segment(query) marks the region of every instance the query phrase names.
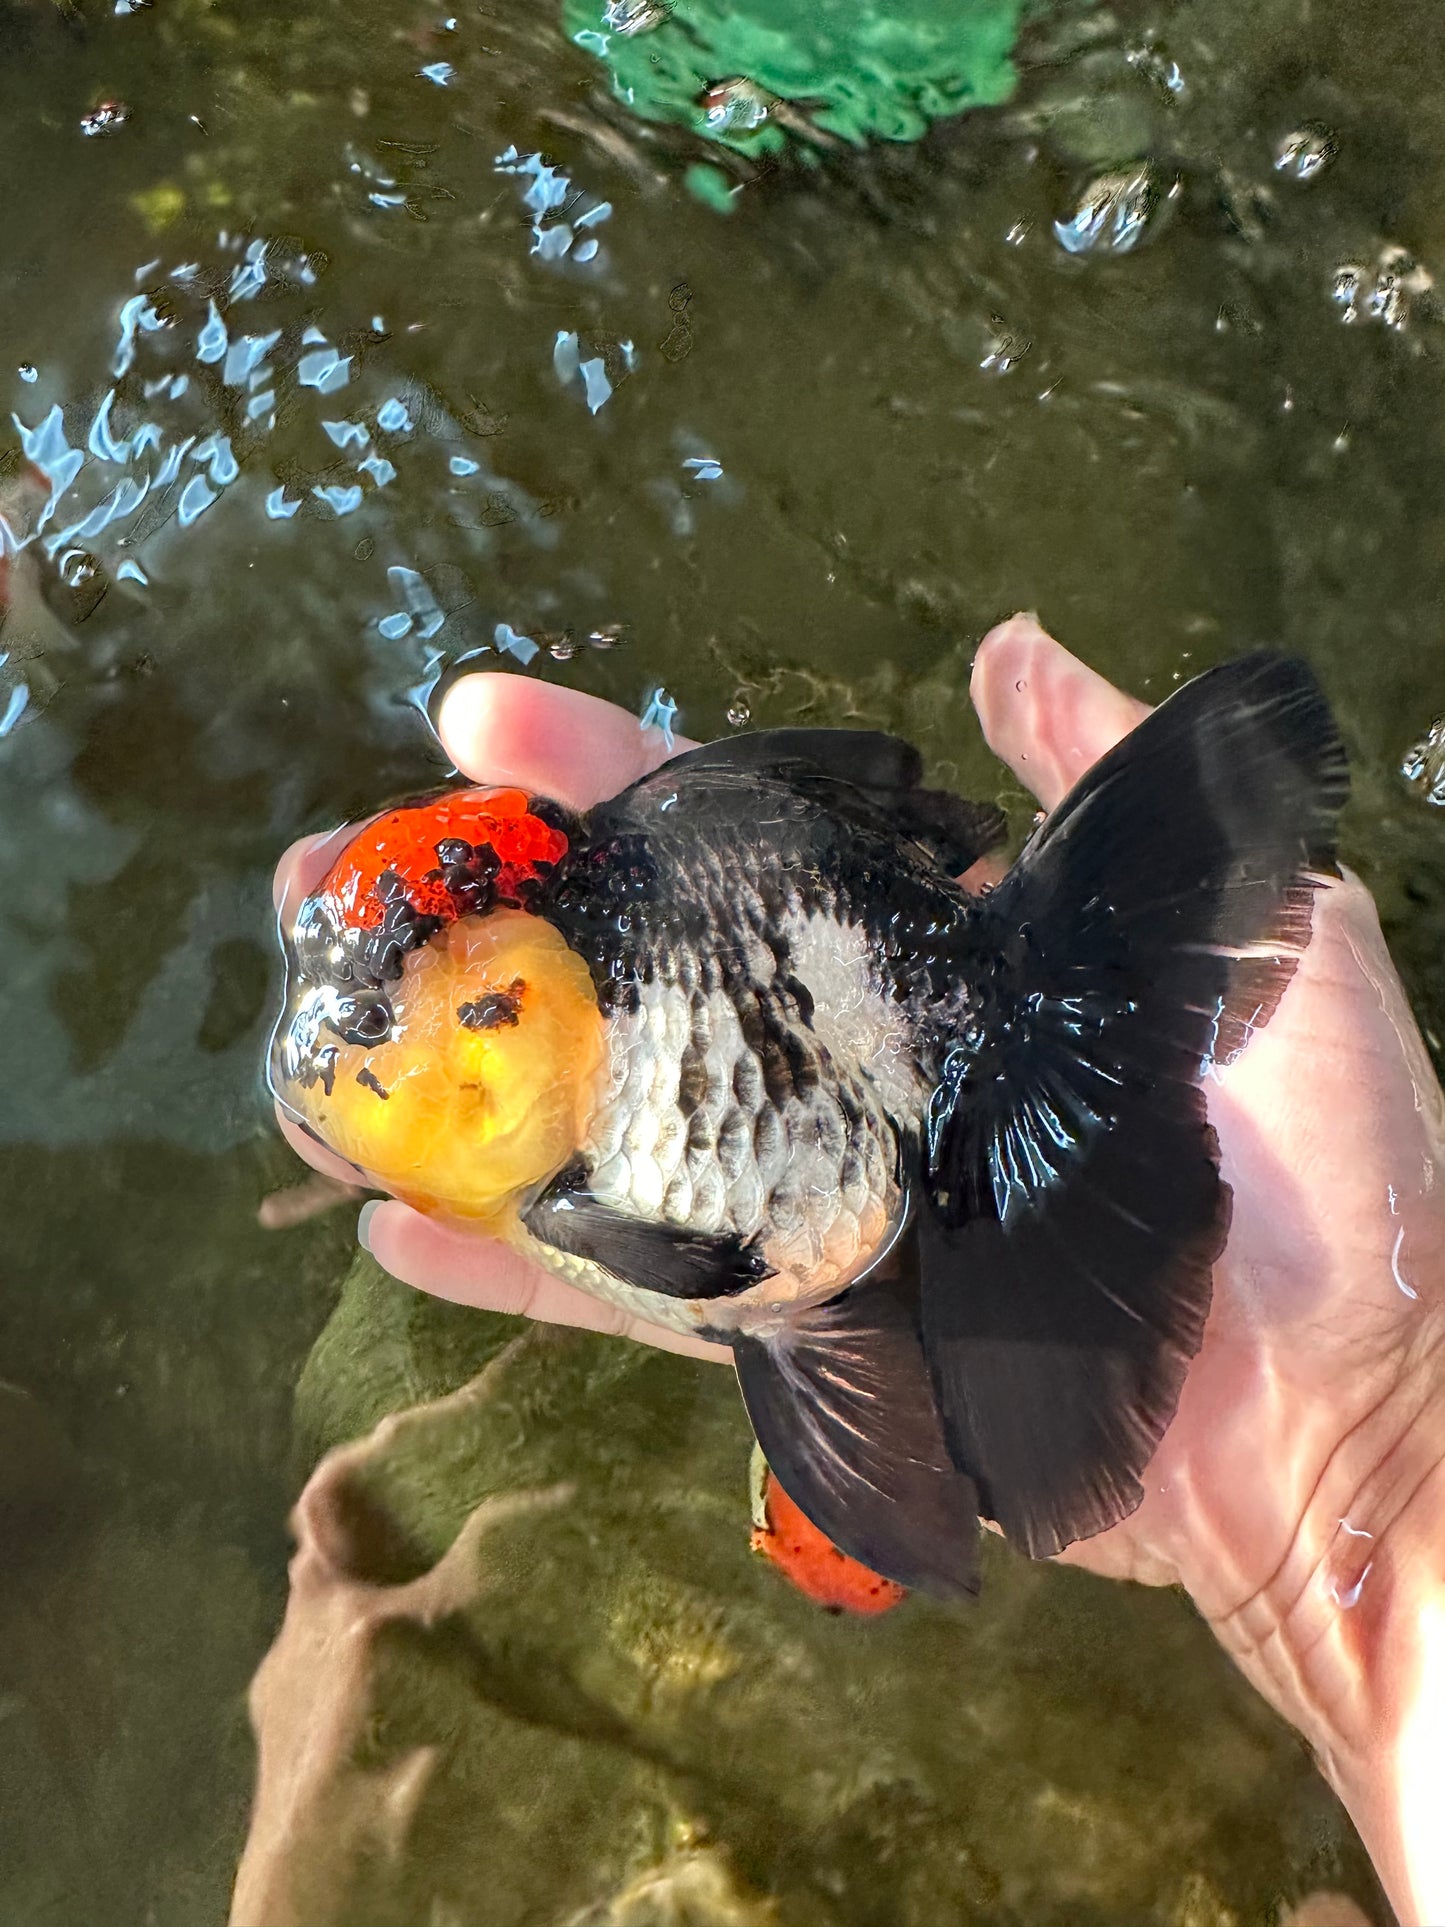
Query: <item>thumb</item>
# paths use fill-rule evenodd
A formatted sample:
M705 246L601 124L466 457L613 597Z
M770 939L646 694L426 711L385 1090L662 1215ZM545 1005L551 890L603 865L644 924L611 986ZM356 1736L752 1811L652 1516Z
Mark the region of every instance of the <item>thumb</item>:
M1031 614L1019 614L990 631L979 647L972 672L971 695L989 745L1048 810L1054 807L1091 765L1148 714L1148 706L1120 692L1049 637Z

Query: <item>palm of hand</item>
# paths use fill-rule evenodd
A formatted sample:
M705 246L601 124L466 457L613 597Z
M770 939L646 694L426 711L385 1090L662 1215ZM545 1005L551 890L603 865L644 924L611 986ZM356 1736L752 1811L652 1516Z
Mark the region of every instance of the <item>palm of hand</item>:
M1063 1556L1108 1576L1183 1583L1255 1684L1306 1733L1365 1744L1374 1630L1391 1602L1392 1579L1369 1576L1384 1540L1441 1461L1432 1393L1445 1299L1445 1101L1386 950L1371 897L1350 876L1317 893L1311 943L1272 1021L1210 1085L1209 1104L1234 1202L1229 1244L1215 1272L1211 1315L1172 1424L1145 1475L1146 1496L1131 1518ZM1054 645L1033 623L1020 619L991 636L975 667L974 696L991 744L1050 807L1144 712Z
M1273 1021L1213 1083L1210 1106L1235 1204L1229 1246L1216 1272L1213 1312L1174 1421L1146 1474L1146 1498L1131 1519L1064 1555L1103 1574L1185 1584L1250 1670L1269 1664L1257 1652L1283 1618L1347 1602L1403 1495L1388 1471L1440 1334L1445 1235L1445 1103L1386 952L1369 894L1350 878L1317 897L1314 938ZM582 807L623 787L660 759L630 716L583 696L510 677L471 677L454 689L441 718L442 737L457 766L477 780L510 782ZM1018 618L991 634L979 652L972 691L990 743L1048 808L1145 712L1055 645L1030 618ZM534 1268L505 1247L457 1233L390 1202L373 1215L368 1242L388 1271L426 1290L481 1306L630 1335L707 1356L726 1352L644 1327ZM293 904L324 873L336 844L327 838L293 850L278 872L278 897ZM355 1179L352 1169L292 1131L298 1150L321 1171Z

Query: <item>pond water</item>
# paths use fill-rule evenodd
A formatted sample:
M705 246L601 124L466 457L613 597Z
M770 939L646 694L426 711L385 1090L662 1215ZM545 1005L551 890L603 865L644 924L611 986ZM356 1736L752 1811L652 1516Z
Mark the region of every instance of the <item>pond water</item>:
M1027 820L1031 805L986 753L966 700L970 655L989 624L1019 607L1146 697L1246 645L1279 643L1313 660L1342 716L1356 771L1345 853L1371 884L1433 1050L1445 1039L1445 821L1428 799L1439 770L1445 510L1441 314L1430 271L1445 272L1445 109L1424 54L1438 30L1428 0L1324 10L1309 0L1174 0L1042 14L1024 29L1012 100L938 125L925 140L762 166L719 152L710 207L688 185L701 140L631 116L551 4L193 0L82 9L0 0L0 503L13 529L46 528L9 566L0 666L0 922L9 963L0 1147L0 1921L190 1927L225 1920L255 1777L244 1696L286 1606L287 1512L319 1454L403 1410L413 1417L347 1462L345 1579L386 1621L350 1675L323 1683L294 1641L280 1696L321 1735L269 1905L298 1923L571 1923L1256 1922L1312 1887L1339 1887L1384 1919L1360 1848L1299 1747L1236 1680L1185 1602L993 1557L985 1602L967 1617L914 1600L874 1625L821 1618L747 1551L747 1431L725 1374L574 1335L511 1338L502 1321L419 1302L354 1258L351 1212L266 1231L260 1202L298 1174L270 1126L258 1072L276 977L268 881L285 843L445 773L424 715L436 682L462 659L599 692L644 715L661 692L693 736L801 718L891 726L919 741L936 775ZM449 1593L432 1569L484 1498L568 1478L567 1503L487 1529L484 1578Z

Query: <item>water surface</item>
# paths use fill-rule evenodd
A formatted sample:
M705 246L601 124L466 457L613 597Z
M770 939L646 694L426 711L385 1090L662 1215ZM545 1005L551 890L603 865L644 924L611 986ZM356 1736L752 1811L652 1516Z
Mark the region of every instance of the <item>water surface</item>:
M423 712L438 679L462 658L603 693L643 715L661 689L692 735L795 719L883 724L915 737L938 775L1028 818L1031 805L986 754L965 700L971 650L994 619L1026 606L1079 652L1147 697L1244 646L1279 643L1311 657L1339 708L1357 770L1346 852L1371 883L1433 1049L1445 1035L1441 818L1398 772L1445 702L1439 635L1445 485L1439 312L1430 277L1445 256L1445 111L1431 83L1432 10L1203 0L1060 15L1029 30L1014 102L935 129L927 142L748 175L723 216L687 192L688 137L632 121L547 7L166 1L122 15L0 0L0 465L12 520L38 513L25 464L49 475L48 535L16 564L0 669L0 914L9 964L0 1154L0 1516L13 1552L0 1585L0 1918L21 1923L222 1921L254 1775L243 1694L284 1607L287 1510L318 1451L464 1381L505 1339L500 1325L409 1300L351 1261L349 1214L269 1234L255 1214L293 1167L272 1136L256 1080L274 974L268 876L283 844L443 773ZM394 1877L326 1865L337 1921L654 1920L646 1870L687 1864L676 1919L832 1922L1246 1921L1320 1883L1375 1901L1358 1846L1298 1747L1237 1682L1186 1605L1004 1560L968 1620L914 1602L873 1630L817 1619L746 1552L746 1431L724 1375L590 1341L529 1339L480 1419L427 1419L414 1487L381 1471L376 1508L411 1534L407 1557L361 1565L377 1585L425 1571L486 1492L572 1475L580 1489L466 1633L488 1663L390 1654L376 1747L449 1746ZM1152 169L1136 200L1087 247L1091 182Z

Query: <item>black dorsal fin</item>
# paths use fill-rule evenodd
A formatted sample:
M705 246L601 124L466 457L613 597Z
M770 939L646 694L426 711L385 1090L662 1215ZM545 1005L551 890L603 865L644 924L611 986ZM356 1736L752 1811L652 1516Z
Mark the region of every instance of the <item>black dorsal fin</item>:
M1006 821L996 804L971 802L950 792L921 787L922 758L914 746L901 738L876 730L784 728L743 733L707 744L667 763L660 777L686 770L750 770L782 779L817 798L842 818L865 813L872 822L881 811L895 832L921 843L945 871L957 876L1004 840Z

